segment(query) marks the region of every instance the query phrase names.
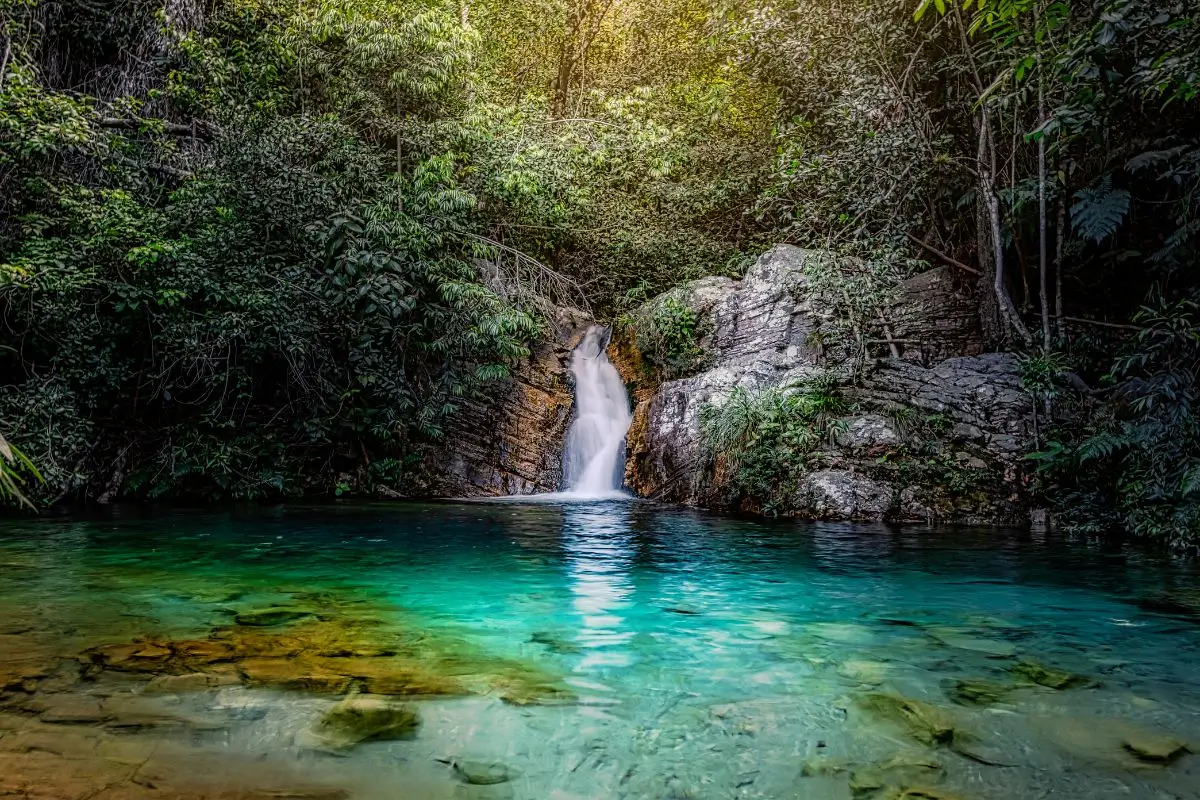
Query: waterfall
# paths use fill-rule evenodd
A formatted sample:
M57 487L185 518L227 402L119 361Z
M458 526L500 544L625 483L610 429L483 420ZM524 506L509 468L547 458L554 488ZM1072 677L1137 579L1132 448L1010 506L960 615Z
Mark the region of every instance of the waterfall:
M592 325L572 354L570 369L575 381L576 416L568 432L564 454L564 477L568 494L584 497L596 497L618 493L623 482L624 462L624 438L632 421L626 389L616 369L609 361L605 352L609 337L609 329Z

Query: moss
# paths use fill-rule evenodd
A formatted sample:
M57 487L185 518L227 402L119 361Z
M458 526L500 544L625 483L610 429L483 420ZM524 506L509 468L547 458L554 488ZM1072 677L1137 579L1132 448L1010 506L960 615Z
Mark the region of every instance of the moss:
M1062 690L1087 686L1093 683L1091 679L1085 676L1046 666L1031 660L1023 660L1012 667L1012 672L1017 676L1032 683L1057 690Z
M955 723L949 714L936 706L917 700L887 693L868 693L855 697L855 704L876 718L899 726L913 739L927 745L945 744L952 741L955 733Z

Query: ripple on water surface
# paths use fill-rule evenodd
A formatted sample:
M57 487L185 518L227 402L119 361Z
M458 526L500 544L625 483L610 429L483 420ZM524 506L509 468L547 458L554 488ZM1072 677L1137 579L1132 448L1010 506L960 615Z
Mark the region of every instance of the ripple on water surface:
M222 513L117 511L100 518L8 521L0 543L0 795L23 797L562 798L1144 798L1200 797L1200 709L1200 598L1194 570L1143 554L1090 549L1015 533L746 522L625 501L572 503L544 497L541 502L271 508Z

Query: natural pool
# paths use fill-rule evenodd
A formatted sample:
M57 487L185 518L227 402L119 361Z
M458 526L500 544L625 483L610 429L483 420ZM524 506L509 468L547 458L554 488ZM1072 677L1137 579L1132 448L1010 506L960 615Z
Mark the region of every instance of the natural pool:
M992 530L756 523L631 502L495 503L262 508L234 512L117 510L103 517L0 522L0 796L51 798L567 798L1173 798L1200 797L1200 758L1184 749L1200 740L1200 591L1195 569L1136 551L1114 552ZM335 728L330 711L346 695L406 714L375 742Z

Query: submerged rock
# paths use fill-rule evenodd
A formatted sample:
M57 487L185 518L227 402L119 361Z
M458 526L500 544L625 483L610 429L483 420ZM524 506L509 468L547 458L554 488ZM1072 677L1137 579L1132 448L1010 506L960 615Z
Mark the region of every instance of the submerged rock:
M275 607L241 612L235 615L234 620L238 625L250 627L270 627L315 617L317 612L309 609L284 607Z
M989 657L998 658L1005 658L1013 656L1017 651L1016 645L1006 641L974 636L951 629L932 629L929 634L934 638L946 646L979 653Z
M879 685L886 679L889 667L886 663L874 661L852 660L841 664L838 669L839 674L851 680L866 684Z
M920 701L893 694L876 692L854 696L855 705L880 720L899 726L913 739L927 745L946 744L953 740L955 732L955 723L951 715L936 706Z
M911 786L892 789L878 796L878 800L964 800L961 795L955 794L938 788L923 786Z
M1093 681L1085 676L1049 667L1032 660L1023 660L1012 667L1012 672L1020 678L1032 683L1057 690L1063 690L1091 685Z
M232 674L212 675L204 673L190 673L182 675L171 675L159 676L151 680L146 686L145 691L149 693L181 693L203 691L217 686L238 682L237 676Z
M241 673L249 685L271 686L298 691L303 691L327 694L343 694L349 690L354 682L352 677L340 672L329 670L304 658L247 658L238 664Z
M875 632L869 627L852 623L812 623L806 627L805 631L822 639L843 644L855 645L870 644L875 640Z
M298 738L298 744L313 749L340 751L348 749L364 741L410 738L414 735L420 724L420 717L413 708L374 696L352 696L342 701L326 712L313 728Z
M886 789L897 789L921 782L936 781L942 776L944 769L940 762L921 753L905 752L896 755L886 761L870 764L853 771L850 781L850 787L856 798Z
M1148 762L1165 764L1190 751L1188 745L1172 736L1139 729L1131 729L1124 732L1122 743L1124 748L1140 760Z
M533 633L528 641L545 646L550 652L561 655L577 654L582 650L579 646L566 640L564 637L550 632L541 631Z
M479 785L464 783L460 783L454 786L453 800L512 800L515 796L512 786L508 784Z
M984 679L967 678L955 680L947 692L952 700L961 705L969 705L986 706L1000 703L1008 694L1013 687Z
M468 784L483 786L505 783L516 777L516 772L501 762L480 760L462 759L452 759L450 762L452 770L459 779Z

